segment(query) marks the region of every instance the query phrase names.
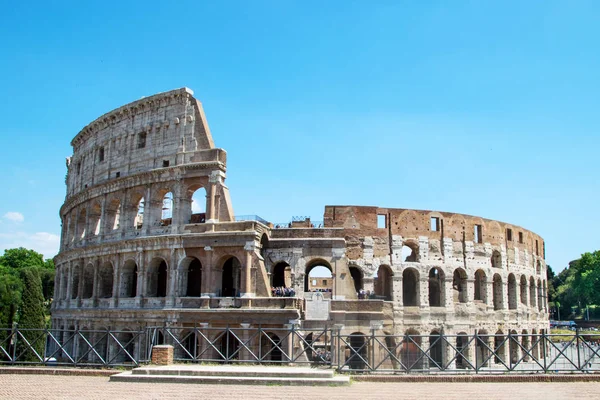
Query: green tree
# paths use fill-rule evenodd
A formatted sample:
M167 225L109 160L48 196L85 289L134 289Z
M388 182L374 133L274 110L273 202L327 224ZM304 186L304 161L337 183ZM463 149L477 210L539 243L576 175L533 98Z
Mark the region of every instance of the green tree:
M48 266L44 260L43 255L33 250L26 249L22 247L11 249L5 250L4 255L0 257L0 265L16 269L20 269L28 267L37 267L44 268Z
M18 314L21 304L21 299L23 287L20 277L16 272L0 265L0 328L10 328L14 322L18 321Z
M19 321L19 328L25 339L29 342L29 347L24 343L24 339L20 338L20 345L17 350L20 355L20 360L27 361L39 361L32 349L34 349L41 358L45 355L43 353L45 344L43 332L37 330L45 328L45 316L44 299L42 291L42 284L37 268L25 268L20 271L22 284L23 284L22 303Z

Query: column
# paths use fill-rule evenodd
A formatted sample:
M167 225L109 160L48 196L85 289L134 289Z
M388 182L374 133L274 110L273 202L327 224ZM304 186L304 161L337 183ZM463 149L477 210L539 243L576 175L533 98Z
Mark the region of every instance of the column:
M212 280L212 272L214 267L214 249L210 246L205 246L204 249L207 255L208 264L202 266L202 280L201 297L216 297L215 286Z
M255 241L247 241L244 249L246 253L245 261L243 269L243 277L242 281L243 283L241 293L241 297L254 297L255 294L252 289L252 264L253 254L255 250L256 246Z

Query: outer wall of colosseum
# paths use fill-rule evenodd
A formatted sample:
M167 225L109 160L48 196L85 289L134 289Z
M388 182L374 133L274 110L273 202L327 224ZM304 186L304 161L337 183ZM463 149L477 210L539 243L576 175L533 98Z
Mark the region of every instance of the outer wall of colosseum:
M275 225L255 217L235 218L226 180L226 151L215 147L201 104L186 88L147 97L109 112L84 128L72 141L73 155L67 159L67 196L61 209L62 233L60 253L56 256L56 285L52 316L54 327L69 329L140 329L151 326L240 326L285 327L294 322L304 329L339 326L343 333L437 333L454 334L538 333L548 328L545 248L543 238L518 226L467 215L442 212L355 206L326 206L322 223L295 221L287 225ZM318 296L308 291L310 270L320 265L332 273L331 291ZM272 297L271 286L294 288L294 297ZM369 300L358 299L357 292L374 292Z

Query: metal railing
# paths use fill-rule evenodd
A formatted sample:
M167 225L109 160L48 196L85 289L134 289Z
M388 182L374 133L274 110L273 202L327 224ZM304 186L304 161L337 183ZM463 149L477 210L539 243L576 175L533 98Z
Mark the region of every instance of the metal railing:
M571 334L477 334L385 335L373 330L369 333L342 334L337 328L305 329L291 324L289 328L245 327L212 327L199 325L191 327L153 327L140 330L71 330L10 328L0 329L0 364L17 365L47 365L103 367L132 366L150 362L154 344L171 344L174 349L174 361L179 362L258 363L263 364L297 364L333 368L341 372L362 373L555 373L600 372L600 337L575 332Z

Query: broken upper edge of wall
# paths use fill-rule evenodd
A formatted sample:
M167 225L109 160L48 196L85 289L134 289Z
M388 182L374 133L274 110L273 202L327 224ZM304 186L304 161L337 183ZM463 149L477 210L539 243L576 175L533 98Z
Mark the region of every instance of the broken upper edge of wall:
M134 108L140 105L140 104L159 100L162 98L184 94L187 94L191 96L194 94L193 90L187 87L182 87L180 88L158 93L148 96L146 96L132 102L125 104L102 115L81 129L77 135L72 139L71 144L73 146L87 134L93 130L105 120L122 112L126 109Z

